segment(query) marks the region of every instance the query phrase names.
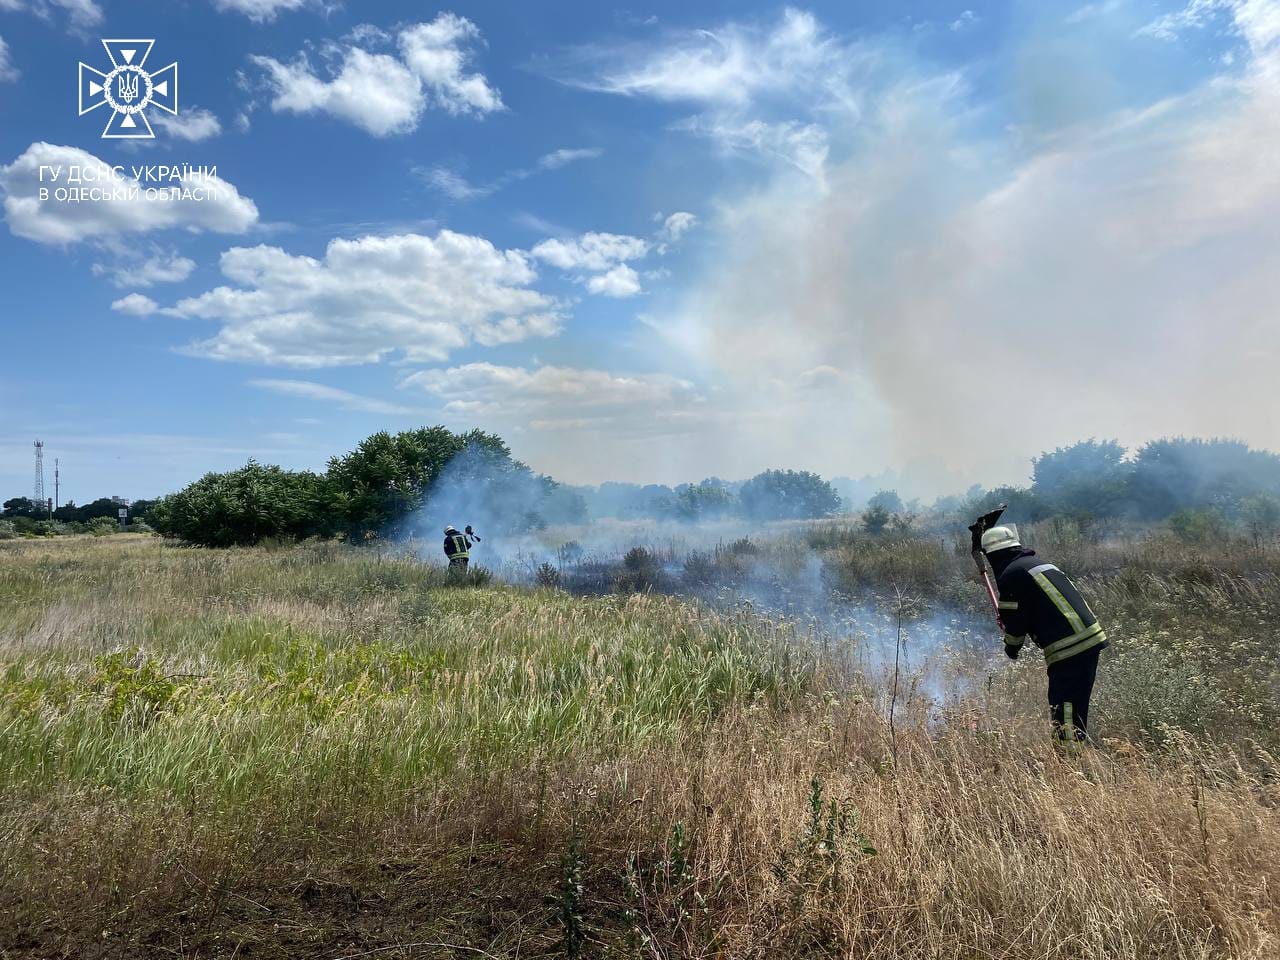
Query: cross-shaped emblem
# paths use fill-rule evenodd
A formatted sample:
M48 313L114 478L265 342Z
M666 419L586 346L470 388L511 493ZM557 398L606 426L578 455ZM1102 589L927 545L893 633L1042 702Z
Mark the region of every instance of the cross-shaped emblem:
M151 39L102 39L102 43L112 64L112 71L105 73L79 62L79 114L83 115L104 105L110 106L113 110L101 137L109 139L151 139L155 136L145 112L148 107L155 106L176 116L178 110L176 61L153 74L143 68L155 41Z

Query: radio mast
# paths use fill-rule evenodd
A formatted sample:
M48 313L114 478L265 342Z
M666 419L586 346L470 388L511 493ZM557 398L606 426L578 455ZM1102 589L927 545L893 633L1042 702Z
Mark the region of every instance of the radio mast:
M38 508L43 508L46 503L44 488L43 459L43 442L38 439L34 442L35 456L34 481L34 493L33 500Z

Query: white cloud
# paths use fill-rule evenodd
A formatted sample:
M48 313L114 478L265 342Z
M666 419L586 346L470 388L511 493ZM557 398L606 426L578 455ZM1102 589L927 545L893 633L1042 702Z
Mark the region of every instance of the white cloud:
M712 117L694 117L682 124L683 128L710 138L727 151L747 152L782 161L818 181L824 183L826 162L829 154L828 132L822 125L789 120L773 123L758 119L743 120Z
M111 305L111 309L133 316L150 316L158 311L159 305L149 297L136 292L114 301Z
M311 0L215 0L215 7L221 11L230 11L243 14L255 22L267 22L275 19L280 12L298 10L308 5Z
M406 133L416 129L424 111L433 106L455 115L481 115L504 108L499 94L481 73L467 73L471 46L482 41L478 29L468 20L446 11L430 22L405 27L398 35L399 57L384 53L372 53L357 45L325 47L326 54L341 57L340 69L327 71L328 79L319 76L304 53L288 64L270 57L256 56L251 60L265 71L274 93L271 106L278 112L329 113L379 137ZM378 39L365 33L365 40Z
M7 82L15 80L20 76L19 72L12 64L6 42L0 36L0 82Z
M431 369L412 374L403 380L401 386L418 388L445 400L445 409L477 416L497 416L505 420L552 424L585 420L601 425L621 421L636 424L700 402L692 383L666 374L615 374L603 370L553 366L522 367L502 366L486 363L473 363L447 369Z
M1234 5L1235 0L1192 0L1184 9L1162 15L1139 30L1137 35L1146 35L1165 40L1173 40L1186 30L1204 27L1210 20Z
M642 292L639 276L634 269L624 264L619 264L606 272L588 278L586 285L590 293L617 298L627 298Z
M1228 31L1234 31L1246 41L1254 55L1266 55L1280 38L1280 5L1274 0L1191 0L1182 10L1163 15L1139 30L1137 34L1151 36L1165 40L1176 40L1187 30L1204 28L1214 23L1223 24Z
M698 225L698 218L690 212L680 211L666 217L659 232L660 239L670 243L678 242L684 234Z
M255 56L251 60L264 69L275 92L271 107L278 112L293 112L302 114L325 112L349 122L377 137L410 132L416 128L425 106L420 80L394 57L384 54L372 54L354 46L346 51L341 70L329 81L317 77L305 55L290 64L284 64L269 57Z
M216 115L202 108L183 108L182 112L175 116L161 111L156 113L154 119L157 126L169 135L191 142L198 142L219 135L221 131L221 125Z
M92 269L96 276L110 275L110 283L119 288L136 287L148 288L156 284L182 282L192 273L196 265L191 259L180 256L174 251L157 251L144 259L126 256L122 262L110 267L96 262Z
M221 322L218 334L187 349L192 353L212 358L311 368L378 362L396 353L411 361L440 360L472 342L490 346L556 334L562 322L558 302L532 288L537 275L523 252L498 249L485 239L444 230L433 237L413 234L331 241L322 260L289 254L277 247L232 248L221 257L221 270L231 284L179 302L166 313Z
M55 8L68 14L73 28L84 29L98 25L103 19L102 10L94 0L0 0L0 10L18 11L26 9L45 19L50 19Z
M505 109L497 89L492 88L483 74L466 72L470 55L467 44L483 42L480 32L471 21L450 12L442 12L431 23L420 23L401 31L398 40L404 61L422 81L436 105L453 114L482 114Z
M589 232L575 240L547 239L534 246L530 252L534 256L562 269L580 269L596 272L606 271L619 263L644 257L649 251L650 243L637 237L607 233Z
M965 9L950 25L951 32L960 32L975 24L979 19L972 9Z
M538 168L545 170L555 170L574 162L587 159L595 159L601 157L604 152L602 148L581 148L575 149L561 148L544 155L538 160Z
M210 196L200 202L163 195L148 200L144 187L126 169L124 183L114 183L109 179L81 186L126 190L141 186L138 199L115 199L74 203L57 201L56 194L41 202L39 189L65 185L71 166L98 171L110 166L82 149L37 141L10 165L0 167L0 191L4 196L4 214L12 234L47 244L68 244L88 239L172 229L236 234L246 232L258 221L258 211L252 200L241 196L233 185L217 177L184 183L176 180L166 185L208 189ZM59 183L40 182L41 166L61 167L63 173Z
M473 184L453 169L443 166L434 166L427 168L416 168L414 172L429 186L453 200L466 201L490 195L496 189L491 185L482 186Z
M657 47L606 51L600 55L600 68L596 76L575 81L578 85L611 93L708 104L744 105L759 95L777 96L785 90L814 89L816 80L829 72L840 51L811 14L789 8L771 30L733 22L715 30L699 30L673 35Z
M310 381L279 379L256 379L249 382L251 386L288 396L299 397L333 403L347 410L387 415L410 415L416 412L413 408L364 396Z
M828 33L810 13L789 8L771 25L730 23L715 29L670 33L654 44L590 51L585 56L596 68L588 75L568 82L600 92L688 104L700 111L675 126L712 140L725 152L748 152L785 163L821 181L828 152L828 124L857 118L862 108L859 81L879 68L881 53L870 46L841 41Z
M586 271L595 275L577 278L591 293L618 298L630 297L642 292L639 276L626 262L646 257L652 248L649 242L637 237L605 233L589 232L574 240L552 238L539 242L530 250L531 255L561 269Z
M414 168L413 172L420 177L428 186L455 201L466 201L493 195L513 183L528 179L540 173L553 171L582 160L598 158L604 151L599 148L568 149L563 148L544 155L532 167L512 168L490 182L482 184L472 183L454 168L442 165Z

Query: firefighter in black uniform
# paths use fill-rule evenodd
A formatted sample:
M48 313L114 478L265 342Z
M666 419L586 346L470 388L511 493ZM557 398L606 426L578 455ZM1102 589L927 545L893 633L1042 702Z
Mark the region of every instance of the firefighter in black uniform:
M1072 581L1053 564L1044 562L1032 551L1023 547L1013 527L995 526L981 534L981 548L995 572L1006 655L1016 660L1028 635L1043 650L1048 673L1048 694L1056 743L1072 747L1085 739L1090 699L1101 651L1108 643L1103 628Z
M443 549L449 561L450 570L461 573L466 573L469 561L469 550L473 542L469 535L461 533L453 526L445 527Z

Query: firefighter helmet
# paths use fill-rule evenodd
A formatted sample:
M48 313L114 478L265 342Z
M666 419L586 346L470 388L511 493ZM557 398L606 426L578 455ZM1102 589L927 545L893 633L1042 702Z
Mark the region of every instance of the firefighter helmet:
M1022 545L1015 527L1011 525L1003 525L994 527L982 533L981 546L984 554L990 554L1005 549Z

